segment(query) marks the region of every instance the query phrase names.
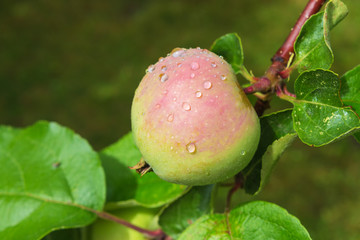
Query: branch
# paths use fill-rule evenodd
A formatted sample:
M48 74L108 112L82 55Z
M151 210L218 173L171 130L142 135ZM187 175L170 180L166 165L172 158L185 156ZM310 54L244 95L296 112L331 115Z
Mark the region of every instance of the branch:
M283 44L278 50L275 54L272 59L273 62L279 61L284 64L285 67L287 63L287 62L294 51L294 44L299 33L302 27L308 18L312 15L318 12L326 1L327 0L310 0L301 14L293 28L291 28L291 31Z
M269 101L271 97L274 93L276 88L279 86L287 88L283 80L289 76L280 73L285 69L292 54L294 54L294 44L299 33L302 27L308 18L319 11L326 0L309 0L309 1L305 8L298 19L285 41L272 58L272 63L266 72L265 76L263 78L269 79L270 85L263 90L270 89L272 90L267 93L268 100L261 99L257 101L254 107L257 109L257 113L262 115L265 110L270 107Z
M256 81L250 86L243 89L246 94L251 94L257 92L262 92L260 99L259 95L257 101L255 104L254 108L259 117L263 115L264 111L270 107L270 99L275 92L279 95L283 95L289 97L294 97L296 96L287 91L286 85L283 79L287 78L288 74L280 74L285 69L292 54L294 54L294 44L299 33L302 27L308 18L319 11L326 0L309 0L309 1L285 41L272 58L272 63L263 77L257 78L252 78ZM235 177L235 182L233 186L228 192L225 212L227 215L230 210L231 199L233 195L238 189L243 188L243 177L240 172Z
M231 200L234 193L239 189L243 188L244 186L244 178L241 172L240 172L234 176L235 180L235 181L232 187L229 191L227 197L225 209L225 214L226 212L227 216L230 211L231 207Z
M116 216L109 213L95 210L87 207L82 208L90 212L94 213L100 218L114 222L115 222L129 228L134 230L144 235L145 237L153 239L158 239L158 240L162 239L166 239L166 234L160 229L152 231L150 230L144 229L135 225L132 224L123 219L119 218Z

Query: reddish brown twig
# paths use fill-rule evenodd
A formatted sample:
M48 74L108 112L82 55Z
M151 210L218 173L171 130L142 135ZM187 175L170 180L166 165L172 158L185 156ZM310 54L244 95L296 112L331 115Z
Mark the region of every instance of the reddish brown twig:
M247 94L252 94L256 92L261 92L262 94L261 98L258 97L254 107L259 117L260 115L261 117L266 109L270 108L270 99L275 93L279 95L286 95L291 97L295 97L295 95L289 92L283 79L285 79L289 76L290 72L282 72L286 68L291 55L294 54L294 43L302 27L308 18L319 11L326 0L309 0L309 1L285 41L272 58L272 63L266 72L265 76L258 78L255 77L255 83L248 87L244 88L244 92ZM232 196L238 189L243 188L243 178L240 172L235 177L235 182L232 188L229 190L227 198L226 208L225 212L228 213L230 210L230 205Z
M145 237L158 240L169 239L165 233L160 229L151 231L151 230L144 229L130 223L125 220L106 212L100 211L95 210L87 207L81 206L81 208L90 212L94 213L99 217L106 220L112 221L134 230L144 235Z
M294 44L297 37L302 27L308 18L312 15L318 12L326 1L327 0L310 0L301 14L296 23L292 29L287 38L283 44L278 50L273 57L272 60L274 62L280 61L281 63L285 64L284 67L286 67L286 65L291 55L294 51Z
M319 11L326 0L309 0L309 1L305 8L298 19L285 41L272 58L272 63L266 72L265 76L259 79L267 78L270 82L270 86L265 86L262 92L268 91L267 96L269 100L264 99L264 98L256 102L255 107L258 113L262 114L266 109L270 107L269 101L271 97L275 92L275 89L279 87L279 86L283 89L285 86L285 92L290 95L292 95L286 89L286 84L282 81L289 76L290 72L283 72L286 67L291 56L294 52L294 44L297 37L302 27L308 18Z
M246 94L251 94L255 92L267 92L270 88L271 84L268 78L263 77L261 78L256 78L256 82L250 86L243 89Z
M234 193L239 189L243 188L244 184L244 178L241 172L237 174L236 174L234 178L235 178L235 181L232 187L229 191L227 197L225 209L225 213L228 214L230 212L231 206L231 200Z

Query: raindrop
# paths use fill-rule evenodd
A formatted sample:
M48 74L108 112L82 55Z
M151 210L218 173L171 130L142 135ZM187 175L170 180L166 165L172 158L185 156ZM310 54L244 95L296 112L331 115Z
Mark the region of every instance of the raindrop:
M182 49L176 51L171 55L176 58L177 57L179 57L183 55L185 51Z
M164 60L163 56L162 58L161 56L159 59L160 62L163 62Z
M197 98L201 98L202 96L202 92L201 91L197 91L196 90L195 95Z
M242 150L240 154L243 156L246 154L246 151Z
M216 68L217 66L215 62L212 62L211 65L213 68Z
M181 67L183 65L181 63L177 63L177 67Z
M186 145L186 148L189 153L195 153L196 149L196 147L195 143L190 143Z
M210 89L212 87L212 83L210 81L206 81L203 83L203 87L206 89Z
M199 69L200 65L199 67L199 63L195 62L192 62L191 64L191 68L192 70L196 70Z
M167 67L166 66L162 66L161 69L161 71L166 71L167 69Z
M185 102L182 104L183 109L186 111L190 111L191 109L191 105L189 103Z
M154 71L155 70L155 66L154 65L151 65L147 68L146 72L150 72L150 73Z
M193 78L195 77L195 73L191 73L190 77Z
M174 114L169 114L167 118L168 123L169 122L173 122L174 118Z
M168 80L168 75L163 73L159 75L159 78L161 82L164 82Z
M323 132L319 132L320 136L321 135L325 134Z
M163 95L167 95L168 91L166 90L165 89L162 93Z
M221 80L225 81L227 79L226 75L221 75Z
M177 98L175 97L174 96L173 101L176 102Z

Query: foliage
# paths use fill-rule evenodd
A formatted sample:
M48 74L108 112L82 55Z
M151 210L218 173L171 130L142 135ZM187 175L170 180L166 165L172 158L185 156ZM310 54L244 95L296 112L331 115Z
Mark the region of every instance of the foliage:
M117 142L96 153L85 140L70 130L55 123L42 121L23 129L6 126L0 126L0 214L3 219L0 223L0 239L39 239L51 232L58 229L82 227L91 225L103 210L127 211L131 207L136 207L134 211L149 210L146 217L155 221L166 234L176 239L231 239L235 238L248 239L267 239L271 237L277 239L310 239L309 235L298 219L279 206L268 202L256 201L241 204L230 211L223 213L214 213L212 199L218 187L213 185L191 188L166 182L157 177L153 172L141 177L127 167L135 164L142 157L134 142L130 132ZM352 135L360 141L360 66L355 67L339 78L337 74L329 70L334 59L329 40L329 31L347 15L347 8L340 0L333 0L326 5L324 11L310 17L302 29L294 47L296 57L288 69L296 69L301 73L294 82L295 97L280 94L279 97L293 104L294 108L283 110L261 117L261 140L256 153L249 165L242 172L245 191L250 194L257 194L264 188L280 156L297 137L305 144L319 147ZM222 36L214 42L211 49L230 63L236 73L240 73L247 78L251 77L244 66L244 56L240 37L233 33ZM50 234L45 238L52 239L70 232L66 230ZM75 240L82 234L72 234Z

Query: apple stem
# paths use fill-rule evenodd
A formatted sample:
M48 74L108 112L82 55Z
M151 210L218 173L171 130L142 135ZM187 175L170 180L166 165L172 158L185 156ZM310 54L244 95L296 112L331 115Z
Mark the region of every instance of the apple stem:
M257 92L266 92L270 89L271 83L269 79L265 77L260 77L262 78L256 78L256 82L250 86L243 89L246 94L251 94Z

